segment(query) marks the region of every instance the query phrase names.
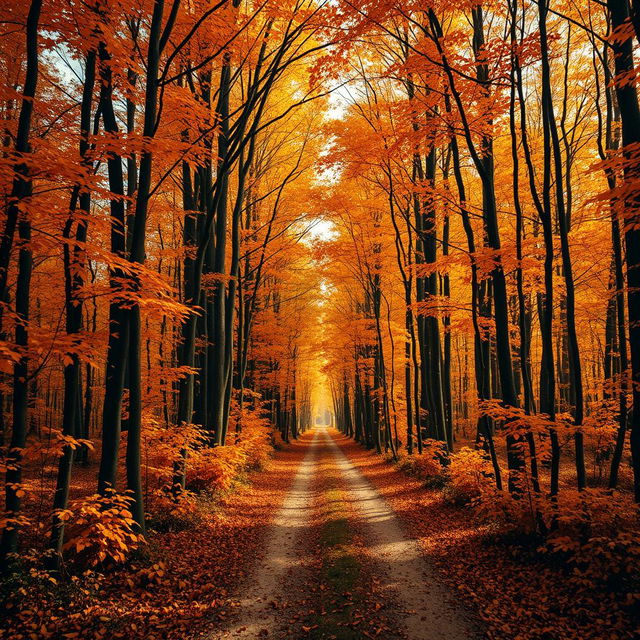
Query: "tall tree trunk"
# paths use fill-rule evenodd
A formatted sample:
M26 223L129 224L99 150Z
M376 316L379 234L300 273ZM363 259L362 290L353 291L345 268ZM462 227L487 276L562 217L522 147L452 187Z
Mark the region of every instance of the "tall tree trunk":
M133 494L132 513L140 529L144 534L145 522L140 462L141 458L142 404L141 339L141 313L139 303L135 300L126 312L129 334L129 427L127 433L127 454L126 459L127 489ZM149 33L149 40L147 57L143 136L148 142L153 139L157 124L158 102L158 78L162 41L166 42L170 29L169 22L163 34L162 27L164 8L164 0L154 0L153 11ZM153 149L146 145L141 154L140 160L138 189L135 208L135 216L131 241L130 262L142 265L145 261L146 228L152 176L153 156ZM134 289L139 289L139 282L134 278ZM174 7L179 3L175 0Z
M26 443L28 411L28 379L29 309L30 285L33 262L30 244L32 226L27 212L19 222L19 213L24 201L32 195L32 184L29 166L22 159L30 150L29 143L34 99L36 92L39 69L38 34L42 0L32 0L26 21L26 48L27 54L25 79L15 147L19 159L14 168L15 172L9 204L7 208L5 226L0 246L0 306L7 303L7 284L11 250L17 225L20 243L15 309L17 319L15 331L15 341L20 354L13 367L13 396L12 403L13 415L12 434L6 461L6 512L13 518L18 517L21 510L22 454ZM9 554L16 553L19 527L18 522L13 522L4 528L0 542L0 571L6 572L9 567Z
M80 293L84 283L84 272L86 268L83 245L87 235L87 218L90 212L91 194L83 185L78 185L74 188L69 209L70 213L63 235L66 241L64 249L66 334L70 336L77 336L82 328L83 305ZM54 513L50 546L52 554L48 563L52 569L57 569L60 561L64 539L64 521L57 514L67 508L71 474L74 458L75 445L65 445L59 462L56 488L53 504ZM77 352L70 354L71 362L64 367L64 395L62 425L63 435L78 438L80 435L78 427L81 421L82 398L81 363ZM96 50L90 50L85 58L85 76L81 108L79 152L82 164L86 167L91 167L92 163L87 157L90 146L88 140L91 125L93 92L95 80L96 60ZM76 227L74 247L70 245L70 234L75 221ZM76 223L74 215L78 203L81 217Z
M574 402L573 413L575 431L574 436L578 489L586 488L586 473L584 455L584 438L582 430L584 411L582 372L575 320L575 287L569 242L569 226L565 204L562 157L552 98L546 22L547 18L549 0L542 0L538 3L540 36L542 56L542 98L543 124L547 141L550 137L553 160L557 218L560 234L562 261L566 294L566 319L571 396Z
M478 317L480 308L480 303L478 296L481 288L478 277L478 267L476 261L476 251L474 235L467 206L466 193L461 168L457 139L453 134L450 143L452 154L452 164L457 187L462 220L468 248L471 266L471 283L472 299L471 303L472 319L474 330L474 338L476 381L478 400L481 402L489 399L490 392L487 378L488 354L485 346L488 342L482 335L483 330L480 326ZM478 433L485 439L492 463L497 490L503 490L502 477L494 442L493 435L488 416L482 412L478 420ZM448 97L445 104L450 108Z
M635 81L628 81L634 75L633 44L632 39L619 37L612 41L612 47L614 52L616 77L615 84L622 125L623 154L625 159L624 170L624 180L629 190L625 200L625 236L627 269L629 340L631 351L631 362L633 409L631 424L631 448L634 476L634 492L636 501L640 503L640 195L637 182L640 178L640 163L636 147L640 142L640 109ZM629 18L629 9L627 0L607 0L613 33L619 33Z
M545 253L544 266L544 294L539 296L539 311L542 351L540 370L540 411L548 416L551 422L555 421L556 413L556 400L555 367L553 351L554 275L554 250L551 205L551 160L549 134L549 128L543 128L544 144L542 200L538 192L535 170L528 138L526 105L523 87L522 72L518 54L512 60L514 71L514 80L517 91L520 110L520 125L521 141L528 173L529 186L534 205L542 224ZM550 427L549 434L551 449L551 469L550 492L553 497L559 492L560 447L556 428ZM517 0L512 0L511 9L513 31L517 18ZM512 40L516 38L512 31Z
M126 315L117 296L125 275L120 268L112 268L109 272L111 293L113 297L109 306L109 332L102 417L102 446L98 482L98 492L103 496L110 490L116 490L122 419L122 406L129 337L128 325ZM111 194L110 207L110 248L112 253L120 258L124 258L126 253L124 187L124 181L121 156L109 153L107 160L109 190ZM113 105L113 85L110 65L111 59L104 43L100 43L98 50L100 61L101 86L100 103L100 110L106 132L115 136L120 134Z
M29 389L29 358L27 352L29 344L29 312L30 286L33 261L30 244L31 236L31 224L27 217L18 223L18 230L20 245L18 261L18 275L16 289L16 302L15 309L17 320L15 331L16 346L20 351L20 357L14 365L13 380L13 416L12 435L6 465L6 511L14 518L20 514L22 489L22 453L26 443ZM18 525L15 521L4 528L0 545L0 567L4 570L8 565L8 555L17 551ZM25 193L25 198L31 194L31 186Z
M216 117L219 124L218 141L218 197L215 228L215 250L213 271L219 279L214 289L212 308L214 327L210 356L212 360L210 371L213 375L211 381L213 442L221 446L226 430L224 423L224 402L226 390L226 372L225 363L227 330L226 329L226 283L224 279L226 270L227 217L228 197L228 171L220 170L228 163L229 147L229 111L231 67L230 62L230 54L227 51L221 72L219 101L217 106Z

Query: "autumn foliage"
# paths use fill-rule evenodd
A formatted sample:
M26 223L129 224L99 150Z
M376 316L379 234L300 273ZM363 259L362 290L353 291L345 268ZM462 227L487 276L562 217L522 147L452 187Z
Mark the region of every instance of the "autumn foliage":
M5 500L0 519L0 561L7 600L25 621L23 596L36 583L42 608L67 587L77 607L106 580L160 585L165 570L152 551L159 539L219 526L212 515L247 478L326 414L346 436L386 457L439 495L446 509L462 508L494 533L493 542L516 537L567 572L576 588L607 593L626 615L638 604L640 461L640 127L636 61L640 44L640 15L635 0L579 3L560 0L335 0L108 0L6 1L0 10L0 185L3 213L0 228L0 429Z

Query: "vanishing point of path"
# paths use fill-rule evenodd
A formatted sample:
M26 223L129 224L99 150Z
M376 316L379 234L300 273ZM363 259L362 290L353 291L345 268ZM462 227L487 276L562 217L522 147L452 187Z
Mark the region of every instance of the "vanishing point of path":
M439 580L435 571L422 555L417 542L406 535L397 517L377 491L345 455L326 429L320 426L303 436L305 455L266 537L263 556L256 563L236 597L236 614L222 629L209 636L211 640L253 639L264 638L293 639L300 638L350 640L373 637L413 640L458 640L477 639L480 635L462 606L456 603L452 594ZM371 628L379 611L382 615L377 633L373 634L365 628ZM366 586L358 592L358 584Z

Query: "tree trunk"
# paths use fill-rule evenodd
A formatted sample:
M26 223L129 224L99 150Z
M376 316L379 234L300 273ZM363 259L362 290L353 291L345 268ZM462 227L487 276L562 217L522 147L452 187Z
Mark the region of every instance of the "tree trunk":
M635 82L628 81L634 74L633 43L631 38L613 40L611 45L615 55L616 91L622 124L622 138L625 161L624 168L624 180L629 191L625 199L625 235L627 271L629 339L631 350L631 362L633 409L631 424L631 447L634 476L634 491L636 502L640 502L640 195L637 182L640 177L640 170L637 150L632 146L640 144L640 110ZM629 10L627 0L607 0L612 26L614 33L622 29L629 17Z
M33 262L30 244L31 236L31 226L28 213L23 214L23 219L18 222L21 203L32 195L32 184L29 167L21 158L30 152L29 141L34 99L36 91L39 71L38 36L39 23L42 0L32 0L26 23L26 44L27 56L25 81L16 139L15 150L20 159L16 165L10 200L7 209L5 227L0 247L0 305L7 303L7 283L11 249L17 224L20 243L15 301L16 322L15 342L20 354L13 368L13 397L12 402L13 414L12 435L6 459L6 511L10 518L18 517L21 510L22 453L26 443L28 411L28 379L29 309L30 285ZM0 571L5 572L9 569L9 554L16 553L19 527L17 522L13 522L4 528L0 542Z
M117 297L109 303L109 332L102 417L102 447L98 481L98 492L104 496L108 490L116 490L122 418L122 404L129 337L129 332L125 313ZM126 251L125 225L124 182L121 157L111 153L107 159L109 190L112 195L110 202L110 219L111 223L110 244L111 253L124 259ZM101 64L101 81L100 109L106 132L115 136L119 132L113 104L113 85L110 65L111 60L104 43L100 43L98 50ZM109 271L111 293L115 298L125 276L120 269L116 268Z
M79 294L84 284L85 259L82 244L86 241L87 229L86 217L90 214L91 195L81 184L74 188L69 209L70 213L63 235L66 241L64 250L66 334L70 336L77 336L82 328L83 304ZM58 512L67 508L70 482L75 450L74 446L68 444L64 449L59 463L56 489L53 504L54 513L50 546L52 554L49 560L49 565L53 570L58 568L64 540L64 520L58 517ZM63 435L77 438L81 435L78 428L81 422L82 400L81 363L76 352L68 354L72 361L64 367L64 394L62 424ZM80 156L82 164L90 167L92 162L86 158L90 147L88 139L91 123L93 90L95 81L96 53L93 49L87 54L85 62L85 76L81 108L80 131ZM72 248L69 242L78 200L82 217L76 223L75 243Z

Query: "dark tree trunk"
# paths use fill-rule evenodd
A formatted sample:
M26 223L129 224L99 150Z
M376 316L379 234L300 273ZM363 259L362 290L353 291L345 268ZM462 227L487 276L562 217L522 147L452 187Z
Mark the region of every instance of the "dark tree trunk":
M474 331L474 339L476 383L478 398L480 402L488 400L490 395L487 373L488 365L488 342L483 336L483 331L479 323L479 311L481 303L479 297L481 286L478 280L478 270L475 254L476 250L474 236L466 203L466 193L461 168L458 146L456 138L454 134L451 139L452 161L454 174L458 191L462 221L468 247L471 264L471 283L472 297L471 306ZM484 439L490 455L497 489L502 490L502 476L497 456L491 427L488 416L481 414L478 420L478 435Z
M82 328L83 304L79 294L84 284L85 258L82 246L87 236L87 218L90 212L91 194L81 185L77 185L72 195L70 206L70 214L63 235L65 239L64 254L66 331L68 336L77 336ZM60 561L64 539L64 521L56 515L67 507L69 491L75 448L71 445L66 445L59 462L56 488L53 504L54 513L50 546L52 554L49 560L49 566L53 569L57 569ZM77 353L70 353L71 362L64 367L64 394L62 424L63 436L80 437L79 428L82 421L82 396L81 363ZM87 54L85 62L85 76L81 108L79 153L83 165L91 167L91 161L87 159L92 113L92 102L95 79L96 53L93 49ZM76 223L75 243L71 246L69 242L74 221L74 214L78 203L81 217Z
M548 0L542 0L538 3L540 36L542 56L542 90L543 122L547 144L550 138L553 161L557 217L561 244L561 249L566 295L566 322L568 346L569 373L575 431L574 435L578 489L586 488L586 473L584 455L584 439L582 429L584 414L583 390L581 364L575 319L575 288L569 243L569 226L565 202L562 160L559 138L555 119L551 88L550 69L548 56L547 33L546 21L548 12ZM545 152L548 153L548 146L545 144Z
M634 475L634 490L636 502L640 502L640 197L637 182L640 177L640 163L637 150L632 146L640 144L640 110L635 82L627 81L634 74L633 46L632 38L622 40L616 39L612 43L615 58L616 92L622 125L622 138L625 161L624 170L624 179L630 191L625 200L625 235L627 271L629 339L631 350L631 362L633 409L631 424L631 447ZM627 0L607 0L613 31L620 31L629 17L629 9ZM622 83L618 78L625 78ZM637 2L634 7L637 11Z
M125 313L121 306L121 301L116 298L111 301L109 307L109 332L102 418L102 447L98 481L98 492L103 495L109 490L116 490L122 418L122 405L129 336L128 326ZM109 190L112 195L110 202L110 215L111 223L110 244L111 252L116 256L124 259L126 251L125 225L124 184L121 158L111 153L107 159ZM101 81L100 109L106 133L118 135L119 131L113 105L113 86L110 65L111 60L103 42L99 46L99 54L101 65ZM110 285L113 297L117 295L125 275L121 269L110 269Z
M26 443L28 412L29 361L27 351L29 340L29 311L30 285L33 262L30 244L32 230L27 212L18 223L20 207L23 201L32 195L32 185L28 165L20 158L16 166L0 250L0 306L7 303L7 282L11 251L17 224L20 243L15 301L15 311L17 319L15 331L15 342L20 354L13 367L13 395L12 404L13 414L12 435L6 459L6 512L12 517L17 517L21 510L22 453ZM33 0L28 13L26 27L26 46L27 56L25 82L16 138L15 151L22 156L30 152L29 142L33 109L33 101L36 91L39 71L38 36L40 14L42 4L41 0ZM8 555L16 552L19 526L16 522L4 528L0 542L0 571L7 571L9 563Z

